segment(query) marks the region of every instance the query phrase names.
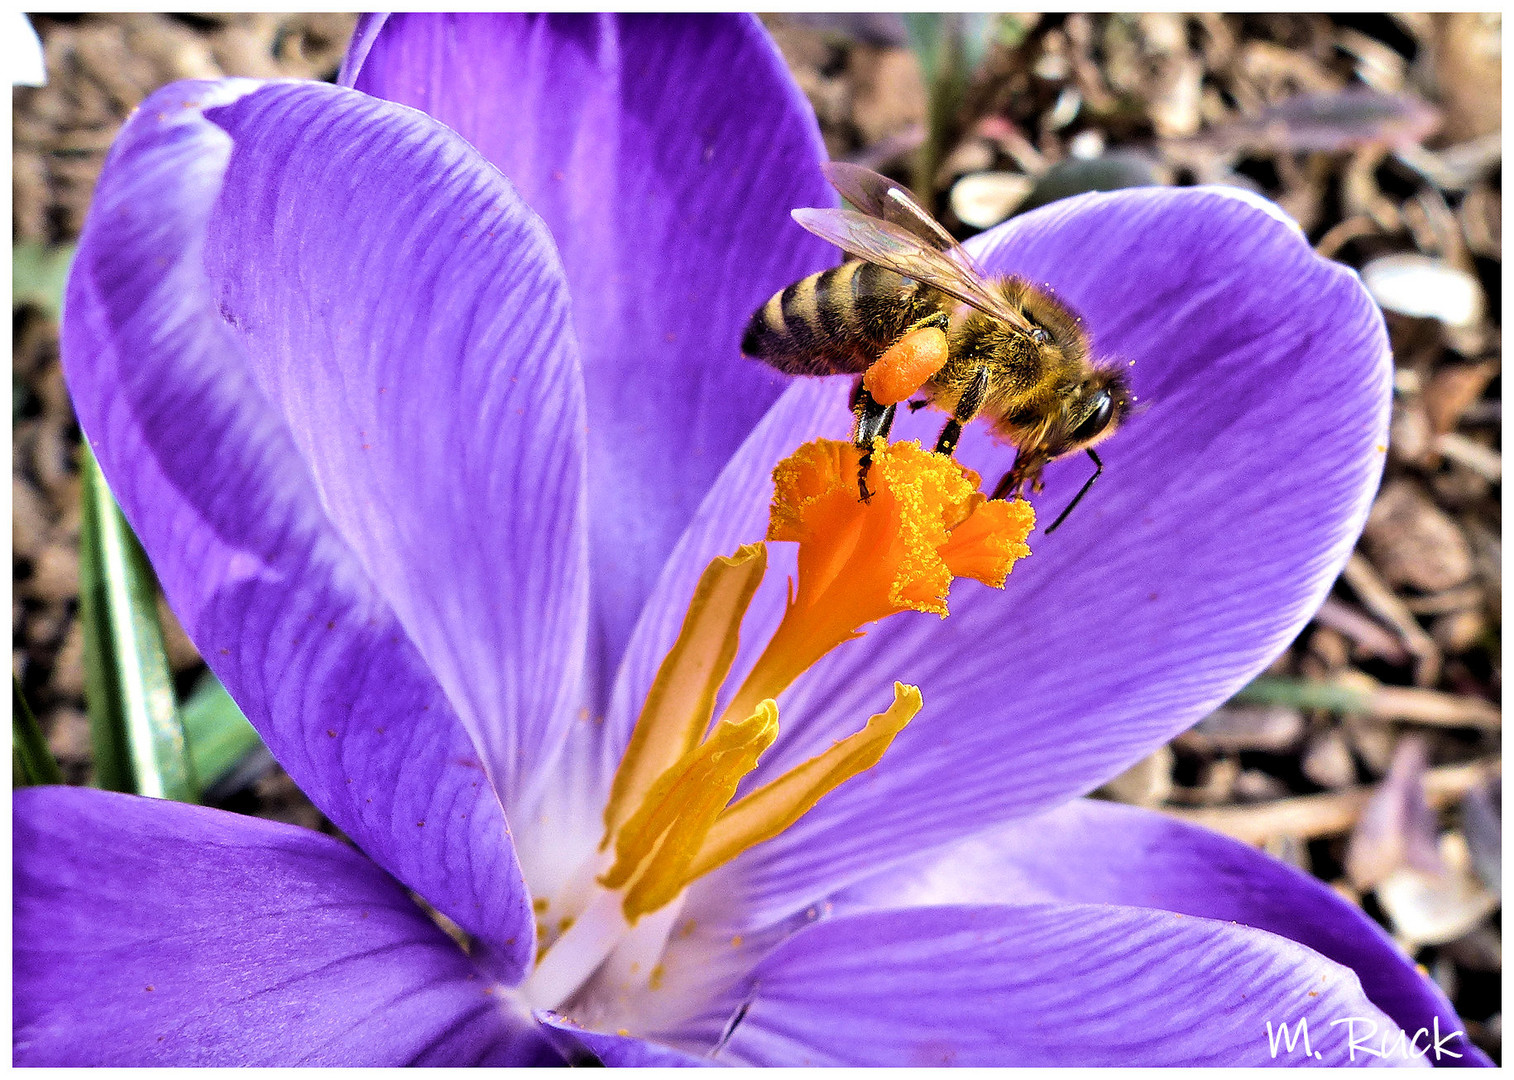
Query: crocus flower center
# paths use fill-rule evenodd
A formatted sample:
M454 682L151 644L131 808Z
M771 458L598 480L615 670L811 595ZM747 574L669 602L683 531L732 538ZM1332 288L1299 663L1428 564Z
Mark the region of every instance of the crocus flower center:
M946 597L953 577L970 577L1000 588L1015 561L1030 552L1024 541L1035 518L1025 502L990 502L977 490L978 475L913 443L876 444L868 485L876 492L867 504L857 499L858 452L851 444L822 440L805 445L777 466L767 540L798 543L797 580L779 628L717 719L716 698L736 657L740 625L768 564L765 544L748 545L709 564L697 585L677 639L658 671L613 781L599 852L551 906L575 914L541 930L547 942L524 994L535 1007L555 1007L571 998L593 976L649 980L689 884L794 823L827 793L880 760L894 738L923 706L918 688L895 682L893 704L833 746L733 802L738 787L779 733L778 695L832 648L862 635L867 624L907 609L947 615Z

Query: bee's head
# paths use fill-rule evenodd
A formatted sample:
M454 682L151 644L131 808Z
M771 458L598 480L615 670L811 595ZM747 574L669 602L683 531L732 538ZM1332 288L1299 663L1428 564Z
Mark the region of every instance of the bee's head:
M1046 446L1047 456L1053 458L1090 448L1114 432L1129 411L1130 395L1128 382L1123 372L1113 368L1092 368L1066 399L1056 430L1049 433Z

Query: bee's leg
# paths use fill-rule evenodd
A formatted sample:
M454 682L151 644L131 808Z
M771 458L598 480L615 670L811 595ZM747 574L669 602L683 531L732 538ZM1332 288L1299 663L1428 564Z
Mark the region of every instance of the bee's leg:
M914 331L928 327L935 327L944 333L948 332L950 325L950 316L944 312L935 312L917 321L906 329L905 335Z
M938 438L934 452L949 456L953 454L963 425L971 421L981 409L986 399L989 387L990 369L984 365L977 369L972 381L959 399L951 419L947 421Z
M872 494L867 485L866 480L872 462L874 439L881 437L886 439L891 429L896 412L896 405L883 406L877 403L859 380L853 398L853 410L856 417L853 439L853 443L861 452L858 475L859 494L862 502L866 503L870 501Z
M1084 484L1078 493L1052 524L1045 530L1048 535L1057 529L1081 500L1102 473L1102 461L1091 447L1085 450L1096 466L1095 471Z
M1027 485L1032 491L1039 492L1042 486L1041 473L1048 460L1043 456L1018 447L1013 467L1000 479L990 498L999 500L1022 496Z
M1003 500L1008 498L1020 487L1020 481L1014 468L1013 468L1003 476L996 486L991 496L991 500Z
M909 411L913 414L926 407L931 403L927 400L917 399L908 402Z

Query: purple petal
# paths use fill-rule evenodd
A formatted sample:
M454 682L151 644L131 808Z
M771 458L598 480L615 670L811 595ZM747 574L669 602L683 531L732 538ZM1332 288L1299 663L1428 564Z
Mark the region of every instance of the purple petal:
M1462 1029L1450 1002L1360 909L1317 880L1238 841L1157 813L1111 803L1078 799L1052 811L998 828L953 846L944 853L911 862L861 882L834 898L835 913L924 905L1054 901L1111 904L1153 908L1253 927L1291 939L1357 972L1368 998L1407 1032L1432 1027L1437 1017L1442 1034ZM1447 1044L1451 1051L1464 1053L1463 1063L1489 1063L1480 1050L1463 1038Z
M366 13L359 16L348 45L336 83L341 86L352 87L357 73L362 67L373 45L389 17L389 13Z
M1288 940L1244 927L1129 907L1050 905L928 908L860 915L823 922L792 937L754 970L744 1013L717 1060L744 1065L991 1066L1233 1066L1283 1064L1351 1065L1346 1027L1331 1022L1353 1017L1359 1042L1373 1022L1379 1031L1392 1030L1390 1021L1364 997L1353 973ZM1271 1055L1267 1026L1288 1023L1293 1034L1307 1020L1314 1060L1305 1057L1303 1045ZM1356 1050L1354 1065L1398 1064Z
M826 155L810 109L760 25L751 16L395 15L386 20L363 59L350 55L346 75L358 89L421 109L458 131L504 172L551 230L566 268L587 380L594 624L591 646L591 708L600 713L626 641L670 551L724 464L786 384L782 375L737 355L746 320L775 290L837 261L835 250L792 225L790 208L836 204L817 168Z
M83 428L187 631L290 774L347 836L470 932L499 948L506 971L520 972L531 958L531 922L502 811L482 765L509 798L556 749L573 700L584 626L581 401L562 285L547 235L494 170L453 134L420 114L327 85L234 83L174 85L148 99L122 133L102 177L69 284L63 332L64 364Z
M1016 566L1003 594L966 581L954 588L948 620L906 612L822 660L780 703L784 732L752 781L768 778L825 748L885 705L894 678L921 686L926 707L874 769L836 791L785 833L742 857L727 884L753 924L769 922L901 857L961 838L989 824L1026 815L1093 788L1207 713L1270 662L1315 610L1351 551L1381 471L1391 369L1381 317L1353 274L1314 255L1302 235L1261 201L1220 189L1139 189L1066 200L988 233L981 256L988 269L1048 282L1085 317L1098 356L1128 364L1142 410L1101 449L1108 473L1057 534L1031 536L1032 557ZM707 560L759 535L770 457L755 452L726 471L692 528L699 538L679 549L651 606L677 605ZM818 434L846 435L845 388L797 388L789 447ZM1014 453L992 445L981 423L970 426L960 457L994 482ZM1043 518L1065 506L1087 475L1086 460L1054 465L1039 505ZM781 580L754 600L741 656L752 657L785 601ZM638 657L661 657L678 623L649 623L649 640L634 647ZM901 417L894 436L933 439L940 415ZM629 672L619 706L635 701L656 667ZM606 728L618 732L627 721L614 714Z
M391 878L348 846L315 832L202 808L87 789L37 788L14 795L14 1053L16 1065L219 1066L544 1064L553 1058L531 1021L502 1007L504 988L493 984Z

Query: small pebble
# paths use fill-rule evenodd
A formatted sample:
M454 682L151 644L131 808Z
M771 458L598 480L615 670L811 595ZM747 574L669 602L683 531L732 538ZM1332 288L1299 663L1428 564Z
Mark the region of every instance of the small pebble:
M81 710L68 707L53 709L49 717L49 729L46 740L49 749L60 762L83 762L91 760L91 731L88 716Z
M31 596L49 603L61 603L77 597L79 590L79 557L75 550L65 545L53 544L44 548L34 561L32 576L27 583L27 591Z
M13 560L34 560L45 544L48 532L48 525L45 507L35 488L18 478L13 477L12 522Z
M1278 799L1288 796L1288 790L1282 782L1269 774L1255 769L1249 769L1239 772L1234 785L1234 794L1237 801L1244 802L1260 802Z
M1439 592L1465 582L1472 574L1472 553L1466 538L1455 522L1429 499L1417 485L1407 479L1397 479L1384 486L1371 511L1364 532L1364 540L1375 565L1385 580L1394 585L1406 585L1424 592Z
M1281 706L1259 705L1236 705L1221 707L1178 738L1184 748L1199 751L1238 751L1247 750L1279 752L1295 746L1303 734L1303 718L1298 710Z
M76 618L71 621L54 663L51 682L53 692L67 698L82 700L85 691L86 679L84 663L84 638L82 621Z
M1333 727L1311 739L1301 762L1301 769L1308 779L1322 787L1333 790L1351 786L1356 780L1356 766L1345 736L1339 728Z
M1006 219L1033 188L1033 181L1026 176L1005 172L981 172L967 175L958 180L951 189L950 204L953 211L964 224L981 229L988 228Z
M1406 253L1380 257L1367 264L1361 271L1362 280L1373 297L1385 310L1407 316L1435 319L1454 327L1471 327L1481 320L1485 311L1481 286L1475 277L1444 261L1413 253Z

